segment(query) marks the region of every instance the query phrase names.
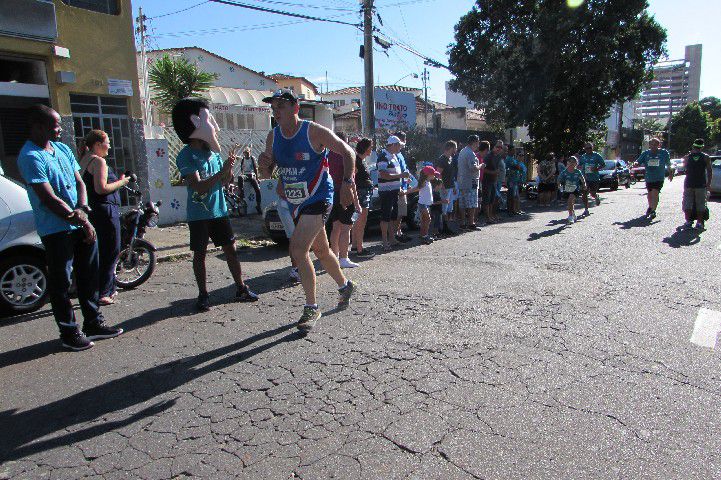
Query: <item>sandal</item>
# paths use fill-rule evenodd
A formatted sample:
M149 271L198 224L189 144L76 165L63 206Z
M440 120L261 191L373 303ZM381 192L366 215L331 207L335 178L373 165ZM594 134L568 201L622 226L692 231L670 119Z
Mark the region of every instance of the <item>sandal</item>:
M115 303L115 301L110 297L101 297L99 300L99 305L104 306L111 305Z

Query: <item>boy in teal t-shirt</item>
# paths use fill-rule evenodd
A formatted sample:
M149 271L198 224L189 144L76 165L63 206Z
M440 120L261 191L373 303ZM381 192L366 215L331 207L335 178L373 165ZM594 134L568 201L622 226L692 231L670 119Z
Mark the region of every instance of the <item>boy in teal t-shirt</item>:
M652 218L656 218L656 211L659 201L660 192L664 183L666 170L670 164L670 156L667 150L660 148L661 142L658 138L652 138L649 143L649 150L644 151L636 161L637 165L645 166L645 177L647 192L648 208L646 212L646 216ZM669 180L672 181L673 177L673 170L670 170Z
M223 250L229 268L237 287L236 300L241 302L258 301L258 296L247 287L242 279L242 272L235 248L233 231L228 216L228 211L223 190L224 186L232 186L233 178L232 171L236 158L234 149L230 153L225 163L219 154L220 148L217 139L217 125L210 113L207 101L199 98L186 98L176 103L172 113L174 127L180 139L186 144L176 158L176 164L187 188L187 218L190 234L190 249L193 253L193 269L199 291L196 307L199 311L208 311L210 307L206 281L206 266L205 261L209 239Z
M561 172L558 178L559 183L563 192L563 196L567 201L568 211L569 215L567 220L570 225L575 222L577 218L575 212L575 202L580 193L586 188L586 179L580 170L576 168L578 164L578 158L572 155L567 162L567 168Z

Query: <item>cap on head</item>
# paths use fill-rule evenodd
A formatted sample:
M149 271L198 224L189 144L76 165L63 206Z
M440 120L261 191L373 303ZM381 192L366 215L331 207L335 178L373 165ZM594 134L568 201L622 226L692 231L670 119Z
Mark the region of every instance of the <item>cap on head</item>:
M698 149L702 149L705 147L705 143L704 139L700 138L696 138L693 144L693 147Z
M440 175L440 172L436 170L433 166L428 165L422 168L421 173L428 176L432 176L430 175L436 176Z
M405 143L401 141L401 139L394 135L390 135L387 140L386 145L390 145L399 144L404 147Z
M293 104L297 104L298 100L294 93L288 89L278 89L270 96L263 98L263 103L272 103L273 99L279 98L287 100Z

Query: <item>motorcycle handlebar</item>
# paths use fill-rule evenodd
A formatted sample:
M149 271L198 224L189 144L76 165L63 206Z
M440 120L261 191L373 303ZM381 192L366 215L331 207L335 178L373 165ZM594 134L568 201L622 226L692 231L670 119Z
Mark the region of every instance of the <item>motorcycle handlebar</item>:
M136 183L137 181L137 175L133 173L131 173L133 172L129 170L125 172L125 176L129 178L130 178L130 183Z

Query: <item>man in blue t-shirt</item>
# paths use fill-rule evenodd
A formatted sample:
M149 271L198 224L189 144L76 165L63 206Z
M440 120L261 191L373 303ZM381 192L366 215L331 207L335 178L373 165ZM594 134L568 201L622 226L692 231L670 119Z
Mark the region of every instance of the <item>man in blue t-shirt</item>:
M174 127L180 139L186 144L176 157L176 165L187 187L187 218L190 234L190 249L193 253L193 269L199 291L196 307L199 311L208 311L210 307L206 279L206 256L208 243L211 239L216 247L222 247L228 267L236 284L236 301L243 302L258 301L258 296L243 283L241 266L235 248L233 231L228 216L228 212L223 187L232 185L233 179L232 169L236 159L234 148L224 163L220 155L216 136L217 128L211 114L206 100L198 98L187 98L181 100L174 106L172 114Z
M584 153L580 155L578 167L583 174L587 185L586 189L582 192L584 205L585 206L584 215L588 215L588 198L589 192L594 199L597 206L600 205L600 198L598 194L600 183L600 176L599 172L605 168L605 161L601 155L593 150L593 143L587 142L584 146Z
M79 173L80 168L70 148L58 141L61 131L59 114L45 105L35 105L28 110L30 137L18 155L17 163L20 173L27 185L28 196L32 207L37 230L46 252L47 264L47 287L54 317L59 328L62 347L75 351L86 350L94 345L93 340L116 337L124 331L120 328L107 326L99 309L98 271L99 261L95 230L87 218L88 211L86 188ZM78 327L69 294L73 271L76 277L79 302L84 320L82 332Z
M646 216L652 219L656 217L656 211L659 201L659 195L664 183L666 170L670 164L670 156L667 150L660 148L661 142L658 138L652 138L649 143L649 149L643 152L636 161L636 164L645 166L645 179L647 191L647 195L648 207L646 212ZM673 181L673 171L671 168L669 176L669 181Z
M403 194L399 194L398 201L398 214L397 218L394 222L395 236L396 240L402 243L408 243L412 238L410 237L402 231L402 221L408 214L408 203L407 196ZM405 158L401 150L396 156L402 173L407 172L410 174L410 172ZM402 131L399 131L394 134L401 142L403 148L406 144L406 133ZM409 180L406 178L401 180L401 192L408 190L409 184Z

